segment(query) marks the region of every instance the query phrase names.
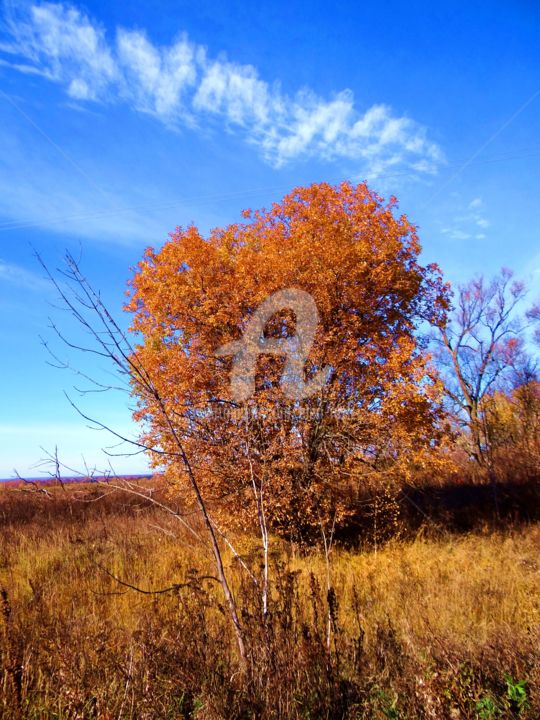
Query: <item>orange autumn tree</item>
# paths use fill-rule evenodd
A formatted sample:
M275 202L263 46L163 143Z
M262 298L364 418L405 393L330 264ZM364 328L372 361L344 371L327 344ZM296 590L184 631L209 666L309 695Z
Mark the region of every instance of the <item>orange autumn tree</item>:
M331 523L344 524L354 511L355 500L367 484L393 488L417 465L425 464L438 440L439 386L418 343L416 330L422 321L440 322L446 308L446 290L436 266L423 267L418 261L420 247L415 227L403 215L397 216L395 198L386 203L364 183L357 186L345 182L336 187L323 183L296 189L269 210L243 212L245 222L214 230L205 239L195 226L177 229L159 251L148 248L130 283L128 310L134 314L132 329L139 333L138 360L152 375L167 412L156 406L156 398L137 383L132 389L139 402L136 417L145 424L144 443L160 451L151 458L189 502L189 488L177 455L174 434L182 441L205 498L219 522L245 526L263 513L269 528L287 535L304 536ZM275 354L258 354L253 394L239 400L230 382L235 358L218 353L225 344L241 341L248 323L269 295L288 289L310 294L319 318L302 379L305 383L324 370L327 382L310 397L288 398L281 383L286 358ZM295 312L286 306L269 318L263 335L268 338L292 338L297 330Z

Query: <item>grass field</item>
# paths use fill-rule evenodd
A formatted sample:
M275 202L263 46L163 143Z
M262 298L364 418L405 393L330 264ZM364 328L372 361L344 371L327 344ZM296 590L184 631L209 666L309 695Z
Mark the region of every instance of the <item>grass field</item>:
M538 649L540 645L540 525L532 524L496 531L428 536L422 531L412 538L352 549L335 546L330 556L330 594L325 557L319 550L304 551L275 539L271 556L272 595L269 618L262 622L259 592L237 558L225 554L248 641L250 669L249 682L241 682L233 634L223 606L220 588L212 579L196 580L198 576L215 574L205 550L175 520L140 499L116 493L98 500L99 489L51 489L52 497L5 487L0 493L0 581L2 600L0 655L3 670L0 697L1 718L311 718L539 718L540 712ZM261 559L254 539L248 535L234 538L246 566L257 569ZM185 584L160 594L138 592L122 582L149 591Z

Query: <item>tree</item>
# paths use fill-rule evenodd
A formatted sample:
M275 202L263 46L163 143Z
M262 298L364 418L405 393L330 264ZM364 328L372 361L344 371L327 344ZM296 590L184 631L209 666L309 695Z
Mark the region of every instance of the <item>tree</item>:
M140 406L135 416L145 424L144 445L162 449L151 460L186 497L186 469L173 451L180 441L190 459L202 493L219 521L244 527L254 517L278 532L302 537L343 522L354 512L354 499L367 482L389 485L400 480L415 462L423 463L437 442L440 411L438 382L416 338L417 327L425 319L442 324L447 301L438 267L418 264L420 247L415 228L404 215L397 216L395 198L386 203L364 184L333 187L323 182L295 190L267 211L244 212L244 222L214 230L204 239L196 227L178 228L160 250L147 249L132 278L127 310L133 313L133 330L138 333L137 358L152 376L166 413L135 377L132 388ZM252 362L253 378L237 370L241 362ZM287 301L268 313L270 297ZM309 342L297 339L310 321ZM250 349L245 338L257 327Z
M38 254L37 258L58 293L61 308L67 311L82 328L87 338L87 345L80 345L68 339L53 321L51 327L66 347L110 361L121 387L105 384L79 371L74 371L90 383L90 389L78 391L84 393L124 389L125 382L137 388L140 397L151 397L156 415L169 430L169 443L166 451L155 445L140 442L116 431L99 420L87 415L70 399L71 404L78 413L94 427L108 432L137 452L146 451L151 457L165 452L182 467L203 527L204 537L179 513L131 484L128 480L112 486L107 481L107 487L125 491L147 500L178 519L184 527L194 535L211 554L217 578L212 577L221 585L226 605L236 638L242 673L249 671L244 634L235 597L231 588L224 563L219 533L211 518L196 474L181 437L177 431L166 401L154 379L155 368L149 371L127 333L122 329L104 304L100 294L95 290L82 272L76 260L68 253L66 257L66 266L54 276ZM61 484L59 455L55 449L55 454L49 456L55 467L54 476ZM44 340L44 344L60 368L73 369L68 363L60 360ZM193 583L189 582L182 585L175 584L164 591L190 587ZM211 577L202 578L193 577L193 582ZM129 583L122 583L133 589L138 589Z
M438 328L439 361L442 372L449 410L455 419L465 430L470 454L480 468L491 476L493 471L490 438L487 431L485 407L489 396L498 390L509 389L511 382L527 363L527 355L524 344L525 333L530 325L526 317L519 312L527 292L524 284L514 279L511 270L502 269L497 277L488 282L483 277L479 277L458 288L452 313Z
M516 386L507 391L496 391L485 396L481 408L486 435L495 472L498 477L515 480L527 480L538 476L540 469L540 383L533 374L527 373L528 377L523 378Z
M540 345L540 302L538 302L528 311L527 316L528 318L535 327L535 340L538 345Z

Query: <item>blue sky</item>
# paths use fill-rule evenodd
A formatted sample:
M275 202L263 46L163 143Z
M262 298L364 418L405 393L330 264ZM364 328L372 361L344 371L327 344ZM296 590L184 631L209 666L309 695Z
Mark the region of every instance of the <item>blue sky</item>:
M426 261L437 261L453 283L508 265L529 281L534 295L540 292L539 198L540 194L540 7L536 0L492 1L337 3L280 1L254 3L176 2L55 4L4 2L0 22L0 293L2 403L0 407L0 477L11 476L14 466L23 474L38 474L32 466L56 444L65 463L78 467L107 464L99 448L112 442L84 425L62 394L73 386L74 376L49 366L38 336L47 334L48 315L64 320L32 254L32 245L55 267L66 249L82 254L84 269L114 310L120 311L127 277L147 245L159 246L175 226L196 222L204 231L239 219L241 208L266 206L296 185L322 180L365 179L384 195L396 194L402 210L419 226ZM82 398L80 405L122 431L133 431L125 398L98 396ZM118 471L144 471L140 457L115 461ZM72 358L82 369L102 372L83 359Z

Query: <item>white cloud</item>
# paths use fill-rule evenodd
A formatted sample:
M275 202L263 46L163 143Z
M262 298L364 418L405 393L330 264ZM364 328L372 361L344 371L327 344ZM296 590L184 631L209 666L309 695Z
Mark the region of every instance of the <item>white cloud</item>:
M195 50L185 37L174 45L161 51L155 47L142 33L119 30L117 34L117 58L123 72L123 80L120 90L134 105L136 109L155 114L167 122L183 115L182 94L190 86L194 84L196 77L194 58Z
M78 10L63 5L46 3L32 6L22 14L8 19L8 26L12 39L11 45L2 49L9 54L21 56L38 72L47 78L67 85L67 93L77 98L98 99L108 87L118 79L118 67L106 42L104 30L98 24L93 24Z
M457 240L459 241L469 239L471 237L470 233L464 231L458 228L443 228L441 232L452 240Z
M265 126L269 121L269 114L272 109L278 110L279 103L272 97L267 84L259 79L256 70L251 66L241 66L225 61L207 62L205 53L200 53L199 57L202 62L203 70L198 87L193 99L193 105L195 109L202 110L224 116L229 123L245 126L252 124L259 126Z
M433 174L443 159L439 147L428 139L425 129L409 117L395 116L389 105L377 104L363 112L357 108L352 90L342 90L329 99L320 98L311 89L300 89L293 97L283 94L278 83L271 84L260 78L254 66L237 64L222 57L212 60L203 46L193 43L184 34L171 46L156 46L142 32L118 28L114 39L108 38L104 28L76 8L61 4L45 3L22 7L11 12L6 22L7 38L0 46L0 52L8 57L0 61L17 71L37 74L64 86L68 95L78 101L127 102L137 111L153 114L168 126L203 124L211 118L219 119L228 127L238 129L248 142L259 147L265 159L276 167L298 158L311 156L328 160L340 158L355 161L367 177L399 166L418 174Z
M441 233L450 239L460 241L473 238L478 240L482 240L486 238L486 234L482 231L490 226L490 222L485 216L485 206L482 198L478 197L468 203L467 210L464 214L455 216L451 223L441 229Z

